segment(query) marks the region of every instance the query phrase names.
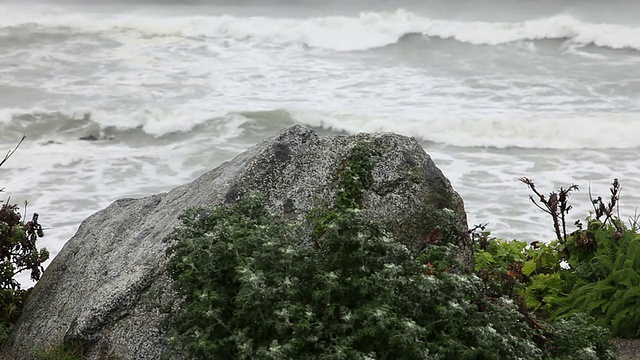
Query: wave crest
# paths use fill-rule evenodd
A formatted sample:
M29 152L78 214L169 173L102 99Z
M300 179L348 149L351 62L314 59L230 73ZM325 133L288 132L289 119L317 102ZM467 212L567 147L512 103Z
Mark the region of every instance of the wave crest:
M568 114L549 114L526 118L425 119L407 119L401 120L385 118L374 118L366 116L341 115L305 112L294 114L293 119L303 124L339 132L351 133L388 131L415 137L424 141L456 147L481 148L572 149L625 149L640 148L640 139L636 135L640 130L640 125L635 114L592 113L588 115Z
M100 33L105 35L168 36L244 41L273 45L304 44L311 47L341 51L354 51L372 49L396 43L408 35L414 34L454 40L475 45L498 45L521 41L530 41L548 39L565 39L580 45L592 45L614 49L629 49L640 50L640 28L611 24L596 24L581 21L569 15L560 15L521 22L448 21L421 17L402 9L392 12L373 12L361 13L358 17L333 16L302 19L286 18L219 16L162 16L72 13L47 11L34 16L33 12L23 13L14 9L4 9L0 14L0 28L26 27L67 29L76 32Z
M636 134L640 132L640 125L635 114L592 113L588 115L569 114L561 115L548 114L527 118L404 119L348 114L343 114L275 109L276 110L231 111L218 116L202 117L194 116L190 125L177 127L175 119L170 116L150 120L142 124L127 123L113 124L111 120L114 114L103 114L99 111L70 113L48 112L40 110L5 113L3 131L0 135L0 141L6 140L10 143L21 134L27 134L31 139L65 141L74 140L92 135L98 139L105 140L109 139L135 144L147 142L176 143L197 136L203 136L209 142L224 144L230 141L243 141L248 138L257 143L266 134L296 123L339 133L351 133L388 131L416 137L424 141L458 147L564 149L625 149L640 148L640 139ZM4 118L0 112L0 124Z

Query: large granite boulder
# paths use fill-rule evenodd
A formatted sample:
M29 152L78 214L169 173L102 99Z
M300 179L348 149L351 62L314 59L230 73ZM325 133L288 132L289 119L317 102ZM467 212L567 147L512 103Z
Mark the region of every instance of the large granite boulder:
M157 328L162 317L153 305L172 297L164 271L166 245L162 240L178 222L178 216L187 208L235 202L247 190L258 190L267 194L270 208L286 217L305 223L307 214L315 207L328 205L335 199L340 169L353 147L360 141L369 140L373 149L379 152L373 172L374 184L364 195L363 206L370 216L383 222L396 234L408 239L425 239L428 235L429 220L435 209L449 208L457 214L460 226L467 227L463 202L431 159L414 139L390 133L322 137L312 130L301 126L293 126L255 146L190 183L168 192L139 199L121 199L83 221L79 229L49 266L29 297L24 313L9 342L9 349L21 359L31 359L34 349L47 347L64 340L76 340L88 345L90 359L109 354L121 359L159 359L166 348L165 334ZM471 250L466 242L461 240L461 258L469 267L472 263Z

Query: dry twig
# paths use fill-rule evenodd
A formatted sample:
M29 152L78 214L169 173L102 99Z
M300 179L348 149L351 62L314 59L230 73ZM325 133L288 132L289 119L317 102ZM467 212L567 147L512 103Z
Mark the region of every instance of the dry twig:
M1 166L14 154L25 139L27 135L23 135L21 139L18 144L17 144L13 150L9 150L5 156L4 157L2 161L0 161L0 166Z
M537 197L537 201L532 194L529 198L534 205L552 217L554 229L557 239L561 242L566 242L567 238L566 223L566 216L572 208L572 206L568 204L568 197L572 191L579 191L578 185L573 184L566 189L561 187L558 193L554 192L551 192L548 199L537 190L533 180L525 177L519 179L522 183L526 184Z

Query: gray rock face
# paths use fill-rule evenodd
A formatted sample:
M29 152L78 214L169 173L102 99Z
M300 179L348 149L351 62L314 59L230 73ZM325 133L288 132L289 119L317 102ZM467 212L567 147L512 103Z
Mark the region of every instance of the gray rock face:
M90 358L100 358L101 354L110 354L122 359L159 359L166 348L165 334L157 328L162 316L150 305L168 300L172 295L166 291L169 281L164 274L166 244L161 241L178 222L178 216L187 208L232 203L248 190L258 190L268 194L269 208L303 224L306 216L314 207L333 205L341 164L358 141L367 140L381 155L375 158L374 186L364 194L363 207L370 216L383 222L396 234L415 242L426 237L429 218L435 209L448 208L455 212L463 229L467 226L463 202L439 169L414 139L388 133L347 136L321 137L311 129L294 126L255 146L190 183L166 193L138 199L121 199L86 219L50 265L28 299L25 311L10 340L10 350L21 359L31 359L34 349L48 347L62 340L77 340L88 344ZM472 255L467 243L461 240L463 249L460 256L467 265L472 264Z

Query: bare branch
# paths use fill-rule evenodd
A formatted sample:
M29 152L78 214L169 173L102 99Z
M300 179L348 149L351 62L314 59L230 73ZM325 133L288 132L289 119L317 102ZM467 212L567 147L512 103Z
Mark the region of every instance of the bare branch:
M593 200L591 189L591 182L589 182L588 193L590 201L594 209L594 213L597 214L598 209L597 211L596 204L597 202Z
M621 186L620 184L618 191L618 200L616 208L617 218L620 219L620 206L619 201L621 194Z
M531 196L529 198L534 205L544 212L548 214L552 217L553 225L558 241L563 242L567 242L566 220L566 216L572 208L568 203L569 194L573 191L579 191L578 185L573 184L566 189L561 187L559 192L550 192L548 199L537 190L534 183L531 179L524 177L518 179L528 186L531 191L537 196L538 200Z
M633 232L637 232L639 227L640 221L640 214L638 211L638 207L636 207L634 211L634 215L633 218L629 218L628 221L631 229L635 231Z
M2 161L0 161L0 167L14 154L25 139L27 135L23 135L21 139L18 144L17 144L13 150L9 150Z
M548 210L544 208L537 203L533 197L534 196L530 196L529 198L536 207L537 207L544 212L551 215L551 212Z

